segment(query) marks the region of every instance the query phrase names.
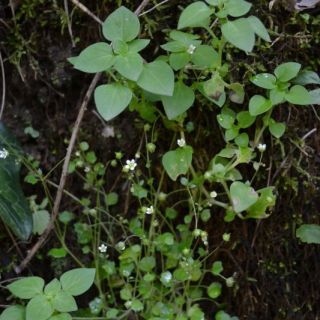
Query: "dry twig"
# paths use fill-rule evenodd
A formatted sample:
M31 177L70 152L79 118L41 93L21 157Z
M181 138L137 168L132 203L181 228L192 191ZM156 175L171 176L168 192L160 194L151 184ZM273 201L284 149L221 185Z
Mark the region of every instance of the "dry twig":
M0 120L2 119L3 113L5 106L6 87L5 74L3 61L1 51L0 52L0 66L1 70L2 86L2 97L0 111Z
M101 25L103 24L102 20L93 13L85 6L77 0L71 0L73 4L77 6L80 9L87 14L97 22Z
M42 246L45 242L54 227L54 224L59 212L60 205L68 173L69 164L78 133L80 126L82 120L89 101L95 88L97 83L101 77L101 73L97 73L93 79L87 91L82 103L74 126L69 144L64 162L58 190L54 203L50 221L48 226L44 232L39 239L31 249L28 254L18 267L15 268L15 272L18 274L22 272L31 260L36 253Z

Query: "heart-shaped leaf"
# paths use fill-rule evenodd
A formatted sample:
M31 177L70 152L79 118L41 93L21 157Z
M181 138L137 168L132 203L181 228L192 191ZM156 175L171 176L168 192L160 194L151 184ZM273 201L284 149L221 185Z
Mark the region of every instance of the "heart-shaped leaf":
M193 3L188 6L183 10L179 19L178 25L178 29L182 29L188 27L199 27L208 26L210 22L210 16L212 12L210 8L203 2L202 1L198 1Z
M272 108L272 102L262 96L258 95L254 95L250 100L249 103L249 111L252 116L256 116L264 113L270 109Z
M251 82L255 84L255 85L265 89L272 89L276 88L276 78L274 75L267 73L262 73L256 75L251 78Z
M274 72L278 80L282 82L286 82L296 77L299 72L301 68L301 64L294 62L288 62L280 65L276 68Z
M82 51L78 57L69 58L69 62L73 64L75 68L81 71L89 73L95 73L104 71L110 68L114 63L114 56L111 47L107 43L102 42L91 45Z
M128 79L133 81L137 81L143 69L143 59L138 53L130 52L125 55L118 55L115 59L115 63L114 67L120 74Z
M142 73L138 79L137 84L143 89L150 92L155 94L168 96L172 96L174 89L174 74L172 70L168 64L162 61L155 61L145 65L144 64Z
M307 89L300 85L296 85L292 87L291 87L289 91L285 96L285 99L289 102L296 105L307 105L312 104L313 100L311 95L310 94Z
M182 174L186 174L188 171L191 164L192 160L193 149L189 146L184 146L186 147L179 148L175 150L170 151L165 154L164 155L162 159L162 163L167 173L172 180L176 181L177 177Z
M121 113L129 104L132 98L132 93L130 89L119 84L110 84L106 85L102 85L97 87L94 94L95 104L96 102L97 109L102 117L107 121L112 119Z
M111 41L120 40L127 42L131 41L137 37L140 31L140 23L138 17L126 7L122 6L116 10L111 14L107 18L103 24L103 34L105 38Z
M229 21L222 25L221 31L226 40L238 48L246 52L251 52L254 46L255 42L255 34L251 27L250 23L245 18L241 18L233 21Z
M258 199L258 195L252 187L248 185L238 181L236 181L231 184L230 189L230 194L234 211L237 213L244 211L254 204Z
M192 106L195 98L194 93L192 89L181 82L179 82L175 84L173 95L173 96L169 97L167 96L163 96L162 98L162 102L168 119L172 120L186 111Z

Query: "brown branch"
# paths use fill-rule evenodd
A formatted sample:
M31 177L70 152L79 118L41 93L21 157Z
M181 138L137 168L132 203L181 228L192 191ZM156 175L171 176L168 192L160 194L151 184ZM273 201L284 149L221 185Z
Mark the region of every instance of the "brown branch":
M87 91L82 103L74 126L69 144L64 162L58 190L55 199L50 221L48 226L44 232L35 244L31 249L25 258L20 265L15 268L15 272L18 274L22 272L37 252L42 246L45 242L54 227L54 224L59 212L60 205L68 173L69 164L78 133L80 126L82 120L89 101L95 88L97 83L101 77L101 73L97 73L93 79Z
M134 13L138 16L139 16L146 6L149 4L150 0L143 0L136 10L135 11Z
M97 22L101 25L103 24L102 20L93 13L84 5L77 0L71 0L71 2L84 12L87 14Z

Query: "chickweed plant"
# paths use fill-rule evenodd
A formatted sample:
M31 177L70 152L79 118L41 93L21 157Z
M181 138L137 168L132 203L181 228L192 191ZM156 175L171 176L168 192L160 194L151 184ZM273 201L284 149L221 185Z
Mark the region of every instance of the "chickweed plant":
M100 161L87 142L81 142L69 167L69 173L78 175L83 181L83 189L88 191L88 198L71 197L83 207L83 215L79 218L69 211L61 212L56 232L62 245L50 253L58 259L69 254L83 268L83 258L75 256L67 246L66 235L75 233L83 255L93 258L91 267L95 268L95 281L97 295L83 312L68 309L76 319L133 319L166 320L239 319L227 314L219 300L224 290L238 285L235 277L224 270L223 261L213 261L216 248L211 246L207 227L216 211L223 212L226 224L236 219L263 219L270 215L276 200L274 187L255 188L255 179L260 170L265 170L263 159L269 148L264 139L269 132L274 139L280 139L286 129L286 125L273 119L273 111L283 106L316 104L319 97L319 90L308 91L305 86L320 83L315 72L303 70L298 62L286 62L268 72L251 75L251 83L232 82L230 65L225 58L227 48L233 48L231 52L238 54L251 54L257 41L271 42L268 31L258 17L249 14L252 4L243 0L208 0L193 2L184 9L179 18L176 30L167 33L168 41L160 46L160 55L149 63L140 55L150 43L150 39L139 39L140 23L138 17L126 7L120 7L109 15L103 24L102 31L105 40L91 45L82 51L79 56L68 59L76 69L89 73L104 72L106 82L95 89L94 97L97 110L104 120L109 121L128 109L137 112L143 121L142 141L136 154L116 153L114 159ZM215 114L212 119L221 129L225 144L206 164L206 170L201 170L196 166L198 158L192 137L195 124L187 116L196 111L200 112ZM108 172L120 169L129 191L125 200L112 189L108 192L104 189ZM171 137L170 150L158 151L157 126L162 122ZM50 312L32 317L37 320L72 319L67 315L63 316ZM47 295L42 293L42 289L36 294L55 310L62 312ZM0 316L0 320L17 320L7 310ZM224 233L219 248L232 239L232 234ZM18 298L24 298L12 291L12 286L19 288L19 281L7 287ZM204 305L210 304L213 313L205 315ZM245 167L249 167L252 177L242 175ZM135 198L135 206L129 208L129 197ZM29 320L27 304L27 315L19 318ZM256 91L256 95L248 96L248 92Z

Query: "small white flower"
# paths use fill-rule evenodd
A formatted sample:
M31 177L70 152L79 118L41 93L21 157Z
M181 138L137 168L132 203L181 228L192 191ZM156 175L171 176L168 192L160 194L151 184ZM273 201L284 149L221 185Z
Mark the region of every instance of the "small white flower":
M126 166L125 164L124 168L127 172L130 171L134 171L137 165L136 161L134 160L136 159L131 159L133 160L127 160L126 162Z
M188 53L192 55L194 52L196 48L197 47L192 44L191 43L187 50L187 54Z
M168 271L165 272L161 274L161 279L163 283L167 284L171 282L172 278L172 273Z
M210 194L211 199L212 198L216 198L217 196L217 192L216 191L212 191Z
M98 250L102 253L106 253L107 251L107 246L105 244L101 244L98 248Z
M146 212L145 213L149 215L154 213L154 208L155 207L151 206L147 208L146 207Z
M9 154L9 153L4 147L1 151L0 149L0 159L6 159Z
M86 173L90 172L90 167L86 166L84 169L84 170Z
M258 149L261 153L265 151L267 146L265 145L267 144L259 144L257 147Z
M182 138L180 139L179 140L178 138L177 143L179 147L184 147L186 145L186 141Z

